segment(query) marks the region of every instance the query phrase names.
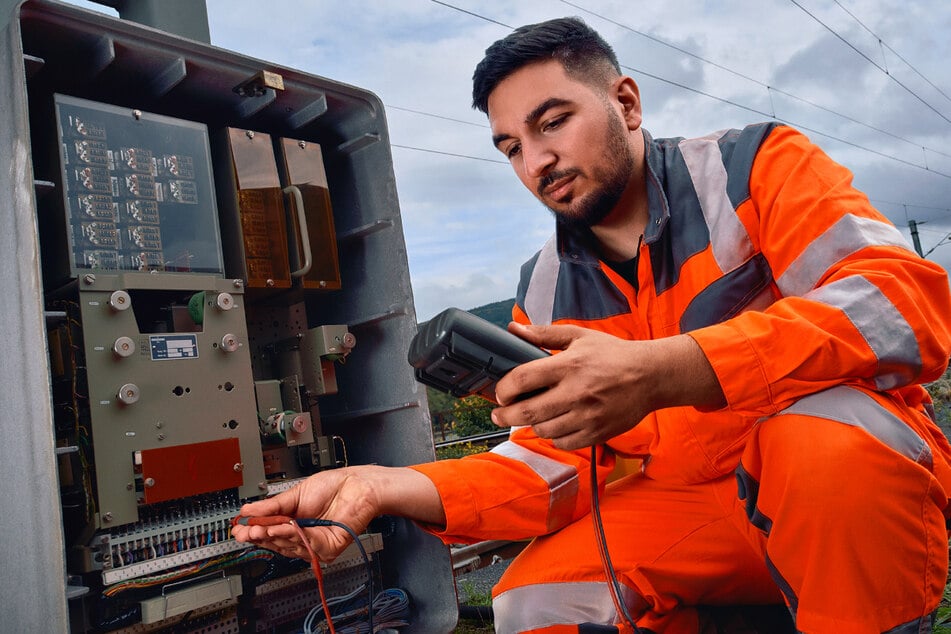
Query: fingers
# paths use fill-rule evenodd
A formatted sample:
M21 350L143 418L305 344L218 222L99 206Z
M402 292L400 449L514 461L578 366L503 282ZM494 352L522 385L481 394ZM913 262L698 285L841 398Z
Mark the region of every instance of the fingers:
M503 406L508 405L527 394L533 394L557 384L572 367L571 355L559 354L549 357L529 362L516 367L498 382L495 388L496 401ZM567 325L545 326L523 325L512 321L508 326L511 332L537 346L551 350L567 350L572 343L580 339L595 336L594 331L577 326ZM525 423L508 423L512 424L527 424Z
M509 331L537 346L551 350L564 350L576 339L588 330L578 326L568 325L544 326L520 324L516 322L510 322L508 326Z
M293 516L297 506L297 494L292 490L283 492L275 496L243 505L240 510L240 515L246 517L259 517L277 515L288 515Z
M534 433L540 438L551 440L555 447L566 450L573 450L586 447L599 442L587 425L577 423L577 417L566 413L532 426Z
M232 528L232 532L236 540L253 544L259 547L276 552L287 557L308 559L309 555L297 531L290 523L271 526L246 526L238 525ZM350 540L348 535L338 529L319 527L315 528L302 529L311 547L317 555L320 561L331 562L342 552Z
M506 407L497 408L491 412L492 421L498 426L531 426L535 434L540 438L552 440L555 446L562 449L574 449L590 446L598 441L584 419L573 413L571 403L560 404L547 394L542 394Z
M557 357L549 357L528 362L516 367L502 378L495 386L495 401L504 407L517 401L526 402L533 400L544 390L557 382L562 375L561 362ZM531 424L524 422L512 424Z
M551 419L564 413L569 408L563 405L559 405L549 393L543 392L531 397L515 401L520 394L526 393L548 386L544 383L529 383L533 378L539 377L537 373L515 376L511 373L496 385L496 392L498 400L503 405L492 410L490 416L493 423L500 427L532 426ZM500 391L504 392L502 397L498 396Z

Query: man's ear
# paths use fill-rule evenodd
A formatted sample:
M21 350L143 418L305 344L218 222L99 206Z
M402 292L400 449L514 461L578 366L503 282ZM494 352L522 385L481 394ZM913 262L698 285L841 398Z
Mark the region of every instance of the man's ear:
M638 86L634 79L628 76L621 76L614 82L614 96L621 109L622 116L627 125L628 129L632 131L637 130L642 125L642 112L641 103Z

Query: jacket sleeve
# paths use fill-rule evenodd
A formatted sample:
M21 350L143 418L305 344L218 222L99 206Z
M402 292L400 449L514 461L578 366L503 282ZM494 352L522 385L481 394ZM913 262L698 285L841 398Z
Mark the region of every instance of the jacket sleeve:
M538 438L530 427L512 428L509 439L489 452L452 460L445 460L411 467L432 479L439 493L446 516L446 527L423 526L447 543L461 543L492 539L513 540L531 538L550 533L587 514L590 510L590 487L591 449L567 451L555 448L550 441ZM598 481L602 487L615 465L614 453L599 445L596 455ZM517 305L513 312L514 320L529 324L528 318Z
M551 443L535 436L530 427L513 428L510 439L488 452L457 459L439 461L411 467L430 478L438 490L446 516L445 527L423 526L430 532L440 537L445 543L462 543L492 539L518 540L548 534L587 514L590 509L590 449L569 452L555 448ZM613 453L598 447L598 481L603 484L614 465Z
M764 141L754 161L750 178L750 197L738 206L737 213L772 270L776 300L763 311L748 311L726 321L688 333L699 343L717 374L730 409L746 415L769 415L786 407L799 398L846 382L876 390L896 390L937 379L947 365L951 348L949 283L944 269L914 254L899 231L871 205L867 197L851 186L852 173L831 159L799 133L787 127L776 127Z

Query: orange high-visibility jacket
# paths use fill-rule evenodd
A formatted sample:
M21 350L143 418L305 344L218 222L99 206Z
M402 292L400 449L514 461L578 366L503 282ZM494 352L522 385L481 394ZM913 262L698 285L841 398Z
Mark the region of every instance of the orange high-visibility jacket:
M577 324L628 339L650 339L689 333L703 349L721 384L728 406L709 413L685 406L657 411L607 443L611 451L599 450L598 474L603 482L614 466L614 455L642 457L647 476L687 483L711 480L733 472L751 428L758 419L781 412L801 398L843 384L879 393L931 449L935 476L951 492L951 448L932 418L931 400L921 384L940 378L951 354L951 295L945 270L915 255L897 229L871 206L866 196L851 186L851 174L792 128L776 124L760 124L694 139L653 139L645 132L650 220L640 249L637 290L599 260L584 234L559 227L551 240L524 266L513 318L524 323ZM509 439L490 453L415 467L434 480L445 506L447 525L439 535L448 542L498 538L515 539L549 533L589 512L588 477L590 449L566 452L535 436L530 428L516 428Z

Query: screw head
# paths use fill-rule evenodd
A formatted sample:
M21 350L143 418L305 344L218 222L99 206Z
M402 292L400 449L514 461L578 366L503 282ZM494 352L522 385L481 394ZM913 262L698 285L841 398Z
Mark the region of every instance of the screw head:
M306 146L306 142L303 140L299 140L298 142L298 146L302 149L304 149Z
M244 468L244 467L243 463L235 463L232 469L236 472L242 472Z
M252 139L253 139L255 135L254 131L250 130L247 130L246 133L247 138Z
M107 522L111 522L113 518L113 514L111 512L107 512L102 515L102 519Z
M137 120L141 119L142 114L141 110L135 109L132 112L133 117Z
M83 277L83 281L86 285L90 285L94 284L96 280L96 276L93 274L85 274Z
M234 301L233 297L230 293L222 292L217 295L215 300L215 304L217 308L223 311L231 310L234 305Z

